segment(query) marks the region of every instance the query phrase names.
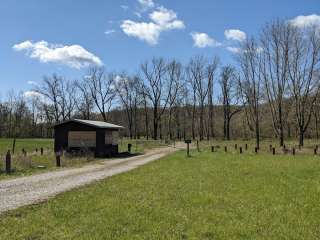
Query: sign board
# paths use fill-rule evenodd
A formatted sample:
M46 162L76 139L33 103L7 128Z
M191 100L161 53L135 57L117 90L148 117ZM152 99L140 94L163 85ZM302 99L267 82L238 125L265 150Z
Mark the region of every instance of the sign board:
M96 132L94 131L72 131L68 132L68 147L96 147Z
M113 131L112 134L112 144L114 145L118 145L119 133L118 131Z
M187 144L191 144L191 140L185 140L186 145Z
M119 133L118 131L106 131L105 134L105 144L108 145L118 145Z
M108 145L112 144L112 131L105 131L105 144Z

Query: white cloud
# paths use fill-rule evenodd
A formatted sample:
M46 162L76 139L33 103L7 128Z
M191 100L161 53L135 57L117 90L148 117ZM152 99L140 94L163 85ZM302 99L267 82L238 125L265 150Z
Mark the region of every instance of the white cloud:
M130 6L124 5L119 6L125 11L127 11L129 7Z
M235 47L229 46L225 48L227 49L227 50L235 54L245 53L249 51L247 50L243 50L243 49L239 47ZM255 50L258 54L263 52L263 48L261 47L257 47Z
M124 33L131 37L135 37L141 40L145 41L151 45L155 45L158 43L159 37L162 32L177 29L181 29L185 28L184 22L177 19L177 14L173 11L167 9L163 7L159 7L159 8L151 13L148 17L153 21L147 22L137 22L130 20L124 20L120 26Z
M176 14L173 10L169 10L163 7L159 7L158 10L152 12L149 16L151 20L152 20L159 25L164 25L177 19L177 15Z
M229 46L225 48L227 49L227 50L233 53L240 53L241 52L241 48L235 47L231 47Z
M39 93L35 91L30 90L32 91L25 91L23 94L24 97L27 98L41 98L43 97L42 94Z
M246 40L246 33L240 30L236 29L229 29L225 30L224 34L226 38L226 39L231 40L239 41L242 42Z
M116 32L114 29L109 29L111 30L106 30L104 33L107 35L109 35Z
M194 43L194 47L202 48L211 47L216 47L221 46L221 43L217 42L216 40L212 38L207 34L206 33L192 32L191 35L193 39Z
M154 8L155 6L155 4L153 0L138 0L139 3L144 10L151 9L149 8Z
M161 30L159 26L151 22L150 23L140 22L135 22L131 20L125 20L121 25L123 32L129 36L139 38L137 39L143 40L147 42L152 45L156 45L158 42L158 40Z
M29 85L38 86L40 85L36 82L34 81L29 81L27 82Z
M26 51L26 55L33 59L37 59L43 63L56 63L68 66L72 68L80 69L81 68L87 67L91 65L95 65L99 66L103 65L102 61L98 57L93 54L89 52L80 45L74 45L66 46L55 44L50 44L45 41L41 41L33 43L30 41L26 41L19 44L14 45L13 48L16 51Z
M299 28L312 27L320 27L320 15L312 14L313 15L309 15L303 16L305 15L298 16L294 18L289 21L292 25Z

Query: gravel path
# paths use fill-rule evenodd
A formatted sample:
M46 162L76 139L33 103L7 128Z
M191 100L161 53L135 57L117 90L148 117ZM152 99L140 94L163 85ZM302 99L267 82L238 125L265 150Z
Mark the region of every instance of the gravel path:
M125 158L107 161L97 164L88 165L80 168L73 168L49 172L32 176L0 181L0 213L10 210L15 209L19 207L44 201L58 194L105 178L134 169L140 166L156 160L168 154L178 150L178 148L166 147L167 148L162 148L150 150L146 154L129 158Z

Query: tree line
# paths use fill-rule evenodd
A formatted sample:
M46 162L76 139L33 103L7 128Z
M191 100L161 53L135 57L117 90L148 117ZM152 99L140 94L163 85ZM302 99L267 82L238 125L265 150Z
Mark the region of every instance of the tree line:
M184 139L188 138L201 140L219 138L227 140L234 138L254 138L258 149L262 137L273 137L278 139L280 147L284 145L286 139L296 137L300 145L304 144L305 137L319 138L319 126L320 54L320 31L316 27L300 28L293 26L288 21L276 20L263 26L258 37L249 38L235 49L234 64L223 65L217 57L193 56L186 65L174 59L153 58L142 63L138 74L116 73L108 72L103 68L91 67L81 79L70 81L56 74L44 77L39 85L34 87L29 97L10 92L5 100L0 103L0 137L51 137L53 124L75 118L103 120L125 125L126 129L123 134L131 138L176 139Z

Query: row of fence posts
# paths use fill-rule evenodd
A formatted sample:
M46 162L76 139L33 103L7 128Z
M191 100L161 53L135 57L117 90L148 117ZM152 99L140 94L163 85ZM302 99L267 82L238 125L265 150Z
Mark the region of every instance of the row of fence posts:
M276 148L271 145L269 145L269 151L272 152L272 155L276 155ZM313 152L315 156L318 152L318 145L316 145ZM287 153L289 152L289 148L288 150L284 144L283 149L282 147L283 152ZM295 155L296 153L296 149L294 146L292 149L292 155ZM241 154L243 153L243 149L241 145L239 148L239 152ZM256 146L253 151L257 154L259 149ZM215 152L215 146L211 146L211 152ZM237 150L238 149L238 145L236 143L234 146L235 150ZM247 152L248 148L248 144L245 144L245 149ZM224 149L225 152L228 152L227 146L225 146ZM198 141L197 144L198 151L200 151L198 145ZM299 150L301 150L301 146L299 146Z
M12 172L12 155L10 150L8 150L5 157L5 171L8 175L9 174ZM23 147L22 152L23 156L25 157L27 156L27 152ZM41 146L40 151L41 155L43 155L44 151L44 150ZM38 148L35 148L36 152L38 152Z

